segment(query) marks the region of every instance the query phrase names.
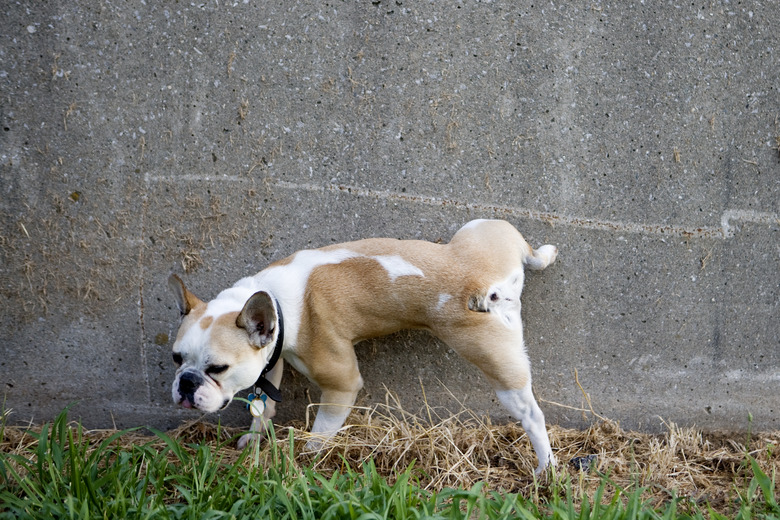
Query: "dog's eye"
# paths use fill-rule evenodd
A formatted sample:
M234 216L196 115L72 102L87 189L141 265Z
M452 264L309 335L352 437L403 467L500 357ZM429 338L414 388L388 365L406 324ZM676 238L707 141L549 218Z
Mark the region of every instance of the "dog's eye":
M183 360L181 354L174 352L172 356L173 358L174 363L179 366L182 364Z
M219 374L224 372L228 369L228 365L214 365L209 367L205 370L206 374L207 374L211 376Z

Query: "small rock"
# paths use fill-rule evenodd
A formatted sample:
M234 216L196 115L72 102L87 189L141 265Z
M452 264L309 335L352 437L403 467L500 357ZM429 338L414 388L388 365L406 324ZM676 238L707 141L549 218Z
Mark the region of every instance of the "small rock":
M591 454L591 455L580 457L575 457L570 460L570 464L576 469L585 472L587 472L591 470L597 460L597 454Z

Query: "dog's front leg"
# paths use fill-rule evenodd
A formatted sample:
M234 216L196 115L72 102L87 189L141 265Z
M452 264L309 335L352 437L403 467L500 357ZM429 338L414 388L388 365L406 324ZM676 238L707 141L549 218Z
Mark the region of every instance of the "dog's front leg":
M265 407L262 417L253 417L249 432L241 437L238 442L238 448L242 449L248 445L251 441L259 441L267 436L267 432L272 424L272 419L276 414L276 402L268 398L265 403ZM282 379L284 362L280 358L273 369L268 372L267 379L278 389Z
M260 442L265 436L266 428L267 426L264 417L253 417L250 428L250 432L241 436L239 439L237 447L240 451L251 443L256 442Z
M317 451L323 448L326 442L336 434L343 425L353 406L360 388L359 386L355 391L336 391L323 389L321 401L311 432L313 438L307 443L306 447L308 450Z
M331 365L332 371L327 371L328 379L319 378L318 386L322 389L321 402L311 432L313 437L306 445L307 449L315 451L322 449L325 443L338 432L343 425L355 402L358 393L364 384L358 369L356 360L353 351L351 356L347 356L342 360L343 364L337 364Z
M322 337L306 351L307 356L300 361L308 370L308 378L319 387L322 393L318 410L311 432L311 440L307 441L306 449L314 451L320 450L329 439L334 436L343 425L363 385L363 380L360 373L352 342L338 337Z

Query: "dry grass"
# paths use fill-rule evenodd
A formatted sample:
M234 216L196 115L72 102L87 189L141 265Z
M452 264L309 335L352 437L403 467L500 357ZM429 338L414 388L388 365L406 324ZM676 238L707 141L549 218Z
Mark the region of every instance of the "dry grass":
M311 466L318 472L326 475L345 470L347 464L358 471L365 460L373 459L379 472L390 480L412 465L421 486L433 491L448 487L468 488L483 481L492 489L520 493L527 497L538 497L547 489L534 479L535 456L523 429L517 424L496 424L467 410L440 418L430 407L421 416L404 411L396 397L388 393L385 403L368 408L355 408L341 432L320 455L305 451L305 442L313 437L302 422L276 427L277 441L286 446L294 435L297 463ZM780 473L780 459L776 450L780 443L780 432L741 434L705 433L700 430L668 424L666 433L658 435L624 431L615 421L601 420L584 431L553 426L548 429L558 462L557 475L569 474L579 493L592 497L605 475L621 490L645 489L643 498L659 504L669 500L672 493L725 513L731 512L737 491L746 488L750 472L746 462L747 453L755 458L763 471L771 477ZM230 463L240 457L234 443L241 429L221 427L199 420L186 423L168 434L184 444L210 444L219 449L224 461ZM6 427L0 440L0 451L21 453L37 441L21 427ZM126 446L148 443L154 439L137 432L122 435L118 442ZM597 455L591 471L578 471L571 463L573 458ZM116 431L89 431L95 445ZM264 449L265 461L271 462L270 450ZM606 500L613 490L607 489Z
M558 474L569 473L585 493L592 496L605 474L621 489L646 488L645 498L662 502L670 498L669 490L698 502L709 502L715 509L727 509L734 498L734 485L741 485L749 473L745 464L747 453L755 458L768 475L780 474L780 458L776 452L780 442L780 431L748 434L705 433L695 428L681 428L672 423L667 425L668 430L662 435L623 431L617 422L600 420L584 431L553 426L548 428L553 448L559 463ZM444 487L469 488L478 482L484 482L491 488L531 495L538 489L532 474L537 460L520 424L493 424L488 417L480 417L467 410L440 418L429 409L424 411L425 419L405 411L391 395L384 404L353 411L344 429L324 455L314 460L315 468L326 474L348 464L357 469L365 458L373 458L379 471L390 476L412 464L421 472L421 482L424 487L438 490ZM581 472L571 463L574 458L597 455L591 472ZM296 428L292 433L302 442L312 435Z

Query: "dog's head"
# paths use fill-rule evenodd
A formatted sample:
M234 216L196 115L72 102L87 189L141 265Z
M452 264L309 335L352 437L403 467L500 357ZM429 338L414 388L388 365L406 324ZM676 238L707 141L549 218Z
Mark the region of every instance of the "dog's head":
M181 314L181 321L173 349L173 360L178 366L172 388L173 401L187 408L193 408L206 412L214 412L227 406L237 392L253 385L270 359L279 336L279 311L273 298L264 291L254 293L243 305L231 310L230 305L218 299L208 303L202 301L189 291L178 276L170 275L169 286L175 297Z

